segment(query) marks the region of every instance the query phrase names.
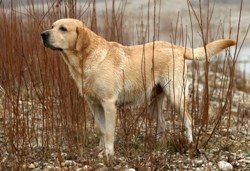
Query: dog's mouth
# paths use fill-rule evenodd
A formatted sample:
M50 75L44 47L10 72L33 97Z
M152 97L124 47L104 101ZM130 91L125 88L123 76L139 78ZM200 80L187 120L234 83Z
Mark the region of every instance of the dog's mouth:
M63 49L58 47L56 47L52 45L47 42L44 42L43 40L43 45L48 48L53 49L51 50L63 51Z

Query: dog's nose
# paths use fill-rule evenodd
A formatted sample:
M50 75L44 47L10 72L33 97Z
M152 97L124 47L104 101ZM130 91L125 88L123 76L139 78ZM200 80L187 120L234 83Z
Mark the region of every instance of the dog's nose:
M45 31L41 33L41 36L43 40L46 40L49 35L50 34L46 31Z

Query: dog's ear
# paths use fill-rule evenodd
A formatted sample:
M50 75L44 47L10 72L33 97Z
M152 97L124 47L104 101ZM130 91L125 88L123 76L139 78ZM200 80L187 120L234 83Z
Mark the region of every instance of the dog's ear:
M77 33L76 47L76 51L81 51L89 45L89 36L87 31L85 29L87 28L84 28L85 26L81 27L77 27L76 31Z

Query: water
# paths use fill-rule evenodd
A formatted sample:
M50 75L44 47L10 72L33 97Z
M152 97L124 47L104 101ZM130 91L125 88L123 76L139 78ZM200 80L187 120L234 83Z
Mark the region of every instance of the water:
M250 43L245 43L240 51L238 60L237 61L237 67L236 65L237 69L238 69L243 72L244 72L248 75L250 75Z

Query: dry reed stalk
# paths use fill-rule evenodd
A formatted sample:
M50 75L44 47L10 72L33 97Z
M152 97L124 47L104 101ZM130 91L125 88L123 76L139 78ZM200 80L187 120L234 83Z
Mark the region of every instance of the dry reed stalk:
M81 19L85 17L85 21L90 21L90 27L93 31L103 33L106 39L117 41L124 44L132 44L129 42L139 42L143 44L151 40L155 41L160 39L161 18L161 1L153 1L153 14L149 13L152 6L151 1L148 0L146 20L142 17L134 18L133 22L138 23L137 33L132 29L126 31L126 9L127 1L120 2L118 10L113 0L110 14L107 0L103 23L97 19L98 13L95 0L86 2L83 6L79 7L76 0L58 1L51 3L47 0L43 0L40 9L36 9L34 1L28 1L28 6L24 13L20 12L19 1L11 0L11 7L7 10L0 1L0 47L4 50L0 50L0 83L5 92L4 102L3 130L6 142L5 150L16 156L17 168L33 154L33 150L39 149L39 158L45 162L55 150L59 163L64 160L62 153L67 152L70 157L83 156L91 160L98 155L87 153L97 145L96 133L93 128L93 117L89 113L83 98L79 96L78 91L69 74L68 70L58 54L44 49L40 42L40 32L49 27L54 20L63 17L72 17ZM152 171L156 166L154 151L160 149L174 149L174 151L185 152L188 148L182 138L184 132L178 121L173 115L175 111L170 106L166 107L167 118L171 121L173 132L166 131L166 136L160 148L156 139L156 133L157 124L151 123L147 115L149 102L145 102L144 109L119 110L119 121L122 126L117 126L118 138L122 143L117 146L117 155L123 155L132 159L137 152L146 160L141 163L140 168L146 168L149 160ZM209 61L205 60L205 90L202 95L203 103L199 99L200 95L197 84L201 82L198 78L203 67L197 62L192 62L192 90L194 94L191 101L191 114L194 119L195 149L199 148L201 143L206 148L220 126L222 118L226 115L228 119L227 128L231 127L231 112L226 113L232 106L233 82L235 78L235 66L242 46L237 45L234 53L232 63L228 63L227 59L223 61L222 72L226 75L229 69L230 85L222 85L220 90L222 95L224 89L228 88L223 99L225 103L220 105L218 116L215 123L210 123L209 112L211 97L209 85ZM184 26L180 13L172 25L171 42L188 47L189 42L194 47L195 31L195 23L198 23L202 44L205 45L213 32L210 27L215 6L204 9L200 0L198 12L193 6L189 0L187 0L191 30ZM237 42L239 42L241 16L243 1L241 3L237 33ZM203 131L212 126L213 130L209 137L204 137ZM141 76L145 78L145 60L142 60ZM144 87L146 96L146 82L143 78ZM134 161L130 161L134 165L139 164ZM142 59L146 56L142 51ZM216 33L217 37L219 33L219 27ZM137 40L128 40L132 37Z

